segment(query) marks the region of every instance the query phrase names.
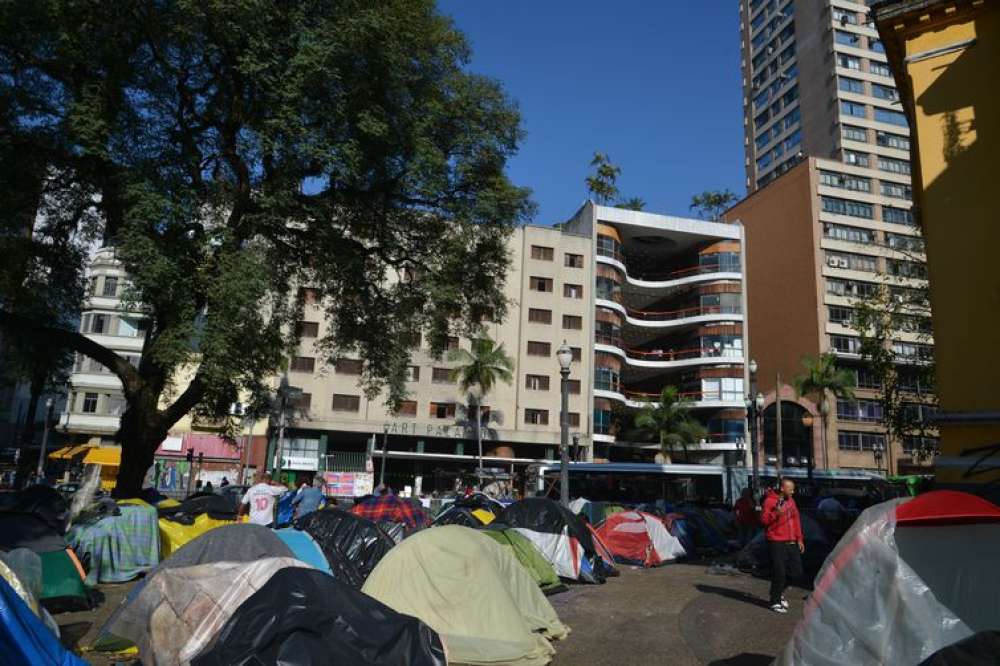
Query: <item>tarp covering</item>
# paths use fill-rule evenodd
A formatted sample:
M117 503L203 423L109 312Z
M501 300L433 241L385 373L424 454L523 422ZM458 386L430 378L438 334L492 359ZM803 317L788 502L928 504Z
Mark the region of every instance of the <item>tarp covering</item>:
M554 610L533 579L510 551L478 531L452 524L420 532L406 539L383 558L366 582L362 591L401 613L419 618L440 634L448 648L449 662L468 664L509 664L517 666L534 666L548 663L555 651L546 639L562 639L569 629L560 622Z
M402 524L409 530L419 529L430 525L430 520L426 512L421 508L394 494L388 494L377 496L369 496L363 499L358 503L351 507L351 513L375 522L393 522Z
M116 617L104 628L111 634L125 638L138 647L141 661L148 666L177 666L187 663L207 645L244 601L264 586L276 572L287 567L308 567L305 563L293 558L266 558L251 562L216 562L188 567L162 569L149 577L138 594L129 598Z
M588 582L602 582L610 572L596 551L590 531L579 517L553 500L540 497L522 499L507 507L498 519L503 525L514 528L530 540L553 566L560 577Z
M214 641L192 661L193 666L308 666L324 664L342 664L356 666L445 666L446 661L441 640L428 626L413 617L399 614L380 602L316 570L286 568L276 573L262 588L243 603L215 636Z
M175 506L162 506L158 508L159 516L163 518L170 518L177 522L190 524L198 515L207 514L214 519L225 520L235 520L238 507L233 506L231 502L224 497L214 493L204 493L192 496Z
M14 665L22 664L64 666L86 666L85 662L62 647L58 640L5 580L0 579L0 645L3 651L0 655L0 663Z
M161 548L161 558L165 560L180 548L194 539L214 529L227 525L235 524L233 520L222 520L213 518L206 512L195 517L191 524L186 524L162 517L158 520Z
M307 532L291 528L276 530L275 534L291 549L296 558L326 573L332 573L331 568L322 550L315 540Z
M433 522L434 526L454 524L475 528L487 525L495 520L495 515L490 512L483 509L477 509L461 506L452 505L437 515Z
M998 628L997 600L1000 596L1000 576L995 575L996 562L1000 561L1000 509L971 496L951 491L936 491L916 497L885 502L866 509L833 550L816 579L814 591L789 643L776 663L820 665L877 664L918 664L938 651L980 631ZM901 512L906 522L900 525L897 520Z
M374 522L332 507L310 513L296 522L296 527L310 534L323 551L334 576L343 582L359 589L383 556L395 546L395 542Z
M61 494L53 489L45 486L33 486L19 492L0 494L0 550L10 550L23 547L39 553L66 549L66 543L64 537L69 518L69 504Z
M665 525L656 517L650 514L634 511L623 511L614 513L596 528L597 534L610 550L616 561L650 567L656 566L684 556L686 552L678 539L670 534Z
M42 582L41 562L38 555L26 549L18 549L9 553L0 553L0 575L29 607L34 613L39 614L38 598L41 594Z
M125 582L149 571L158 564L160 552L160 534L156 509L144 502L119 504L120 515L105 517L94 523L73 525L68 535L68 541L87 569L86 584Z
M481 533L510 549L521 564L544 591L549 591L564 587L552 565L547 561L528 539L512 528L482 530Z

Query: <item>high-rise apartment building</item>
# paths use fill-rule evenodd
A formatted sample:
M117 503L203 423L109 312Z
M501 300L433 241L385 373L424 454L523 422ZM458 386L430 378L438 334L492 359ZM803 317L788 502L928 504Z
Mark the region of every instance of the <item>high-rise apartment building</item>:
M759 385L769 397L763 433L772 461L776 456L775 388L781 376L783 464L893 471L917 462L914 455L935 448L924 434L887 442L878 383L861 360L859 332L852 325L852 308L884 287L909 305L891 342L904 376L908 365L925 363L933 354L929 312L915 297L927 291L923 244L912 208L909 130L879 36L869 19L869 2L846 0L740 0L747 197L725 215L746 225L750 327L754 333L749 354L759 363ZM796 397L789 384L802 371L801 356L832 352L857 378L856 400L832 402L825 420L810 401ZM918 421L930 415L926 386L903 386Z

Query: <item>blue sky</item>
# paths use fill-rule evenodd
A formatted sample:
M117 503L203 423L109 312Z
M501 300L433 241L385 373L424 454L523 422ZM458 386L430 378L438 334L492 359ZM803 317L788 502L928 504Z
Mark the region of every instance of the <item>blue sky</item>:
M527 136L519 153L508 166L513 182L531 187L540 209L534 223L548 225L567 219L586 198L584 179L594 150L606 152L623 171L618 183L624 197L639 196L645 200L649 211L687 216L691 195L704 190L729 188L742 197L744 190L738 20L738 3L726 0L439 0L439 6L467 36L473 48L472 70L499 79L510 96L519 103Z

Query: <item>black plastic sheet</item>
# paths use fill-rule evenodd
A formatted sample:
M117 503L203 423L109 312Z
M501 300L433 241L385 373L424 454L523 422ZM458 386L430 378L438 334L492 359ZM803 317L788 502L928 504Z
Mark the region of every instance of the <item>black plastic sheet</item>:
M336 578L358 590L383 556L395 545L395 541L373 522L339 509L323 509L311 513L296 521L295 527L308 533L320 546Z
M0 495L0 550L12 550L16 548L23 547L39 553L65 549L67 546L64 538L69 518L69 504L61 494L53 489L45 486L33 486L19 492Z
M192 524L198 515L207 513L211 518L221 520L235 520L237 512L226 498L215 494L203 494L190 497L182 502L178 506L158 508L159 517L188 525Z
M236 610L209 646L190 662L195 666L314 666L329 664L415 666L445 666L447 662L440 637L421 621L395 612L391 608L319 571L288 568L278 572Z

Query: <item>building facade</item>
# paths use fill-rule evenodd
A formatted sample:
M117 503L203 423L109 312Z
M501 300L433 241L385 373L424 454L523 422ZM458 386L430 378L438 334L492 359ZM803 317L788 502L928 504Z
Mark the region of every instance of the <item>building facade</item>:
M992 493L996 500L1000 467L996 463L1000 440L1000 378L995 371L1000 365L1000 348L983 340L995 336L1000 300L1000 274L993 263L992 250L1000 244L1000 236L992 196L993 180L990 176L1000 149L1000 99L996 87L1000 48L1000 6L981 0L897 0L881 3L873 9L914 135L914 166L916 201L920 209L931 281L930 298L935 311L934 332L938 343L937 366L940 411L935 418L941 429L941 454L936 461L936 481L952 487L969 487L978 493Z

